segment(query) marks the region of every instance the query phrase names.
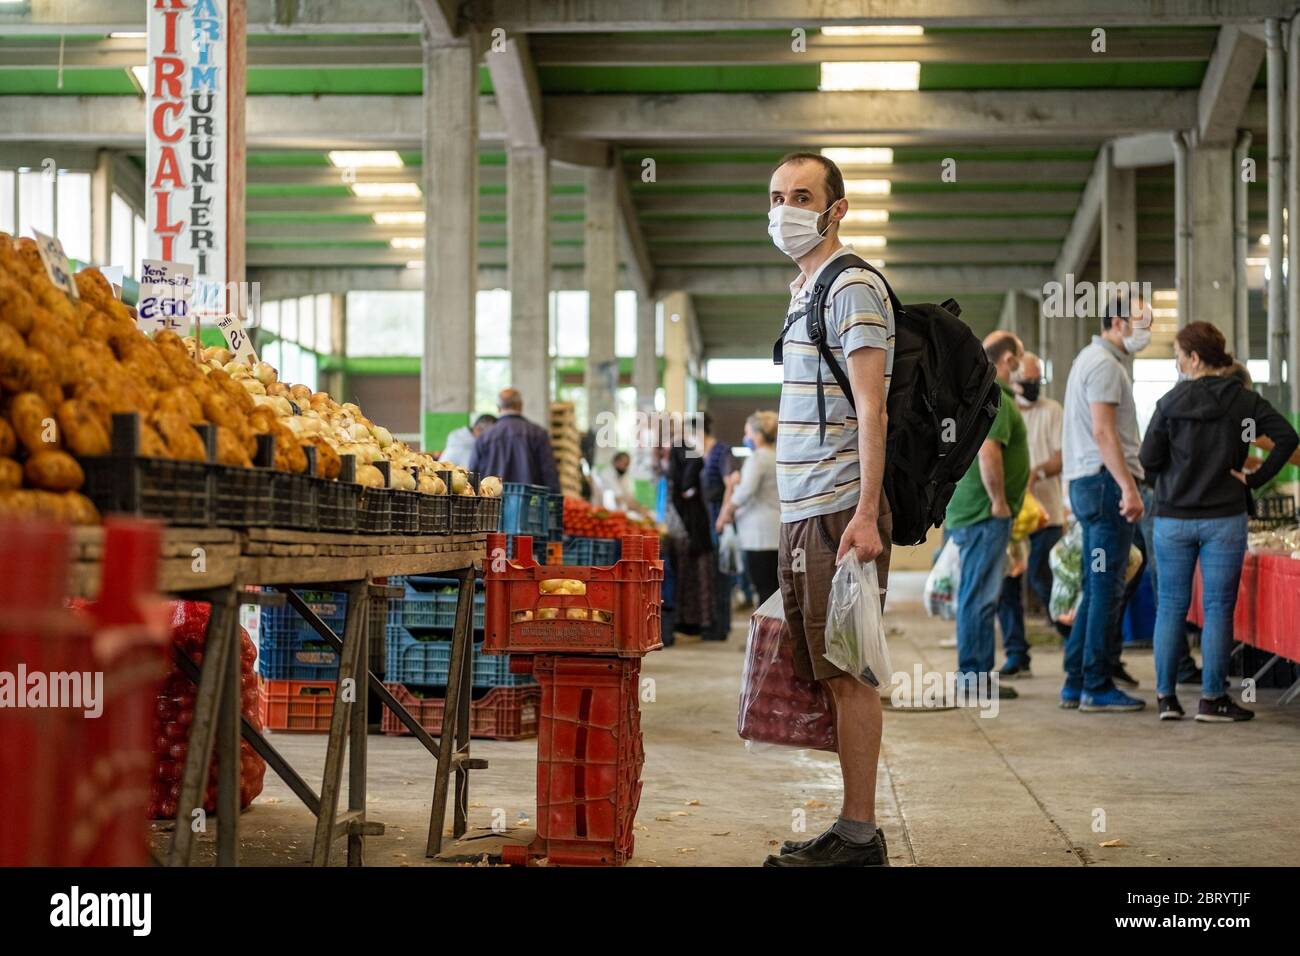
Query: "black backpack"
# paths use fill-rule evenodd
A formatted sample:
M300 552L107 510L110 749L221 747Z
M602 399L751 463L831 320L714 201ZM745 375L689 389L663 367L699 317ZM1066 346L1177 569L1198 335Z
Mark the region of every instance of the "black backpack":
M892 542L901 545L915 545L924 541L931 527L940 526L957 483L970 468L998 413L1002 393L982 346L968 326L959 319L960 307L952 298L941 304L902 305L882 273L858 256L845 253L828 262L814 285L807 309L792 316L785 327L807 314L809 335L850 405L854 401L850 382L825 341L823 321L830 290L841 273L850 268L866 269L881 279L888 293L895 320L895 343L891 382L887 400L888 428L883 486L892 511ZM821 441L825 432L825 402L820 367L816 383ZM781 365L784 330L774 349L774 362Z

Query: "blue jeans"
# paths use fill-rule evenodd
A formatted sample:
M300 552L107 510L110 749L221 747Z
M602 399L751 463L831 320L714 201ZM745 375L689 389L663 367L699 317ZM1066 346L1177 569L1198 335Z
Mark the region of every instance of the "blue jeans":
M996 640L994 618L1003 582L1005 557L1011 529L1011 518L991 518L972 525L948 531L948 537L954 540L959 550L961 566L957 613L958 673L976 675L992 671L995 666Z
M1155 518L1156 555L1160 568L1154 643L1159 696L1175 695L1177 671L1185 653L1184 626L1190 602L1194 573L1199 557L1203 586L1202 675L1202 696L1210 700L1222 696L1233 631L1233 620L1247 538L1247 515L1201 519Z
M1126 570L1135 529L1120 513L1121 489L1109 472L1104 469L1096 474L1070 481L1069 489L1072 510L1082 529L1082 551L1081 600L1065 648L1065 688L1096 694L1113 688L1108 657L1107 636L1118 621L1121 612Z
M1003 581L996 612L997 619L1001 632L1008 665L1018 665L1026 666L1030 663L1029 646L1026 638L1022 596L1023 576L1014 577L1006 576Z

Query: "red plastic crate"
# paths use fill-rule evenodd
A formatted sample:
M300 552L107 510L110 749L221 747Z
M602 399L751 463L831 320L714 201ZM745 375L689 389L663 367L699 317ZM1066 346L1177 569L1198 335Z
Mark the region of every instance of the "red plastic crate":
M538 709L541 693L540 688L531 685L516 687L498 687L490 689L479 698L471 700L470 711L471 737L504 740L517 740L536 736L538 731ZM445 697L416 697L404 684L386 683L386 687L429 734L441 734L445 704ZM407 734L411 733L388 708L384 708L381 727L385 734Z
M514 540L515 558L506 558L506 537L499 534L487 535L485 575L486 604L485 653L597 654L638 657L662 647L661 610L663 564L659 557L657 536L629 536L622 538L622 559L608 568L537 564L533 557L532 539L522 535ZM541 592L541 582L553 579L581 580L586 585L586 595L565 595Z
M543 856L553 865L622 865L634 850L633 824L639 803L644 752L638 705L640 659L538 656L532 660L541 693L537 780L537 838L530 846L508 848L502 859L518 865Z
M269 730L304 732L329 732L336 686L335 682L268 680L259 678L258 691L259 716L265 728Z

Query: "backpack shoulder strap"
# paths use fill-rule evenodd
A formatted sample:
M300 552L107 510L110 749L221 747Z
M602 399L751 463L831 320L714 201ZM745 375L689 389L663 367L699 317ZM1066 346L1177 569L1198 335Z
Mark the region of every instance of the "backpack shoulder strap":
M846 372L833 355L826 341L824 325L825 312L834 283L844 271L854 268L865 268L879 275L866 261L854 254L839 255L830 261L819 276L810 295L807 317L809 340L816 348L850 406L856 408L851 385ZM819 439L824 442L825 422L825 400L819 365L817 379L817 397L819 416ZM894 295L890 289L891 302Z

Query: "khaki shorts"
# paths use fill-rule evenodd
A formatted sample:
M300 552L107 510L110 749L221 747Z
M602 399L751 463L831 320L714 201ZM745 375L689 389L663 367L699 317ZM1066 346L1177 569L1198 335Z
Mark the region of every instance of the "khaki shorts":
M778 576L786 620L793 643L793 670L801 680L823 680L846 673L825 659L825 625L831 587L836 568L836 557L842 535L854 514L854 507L842 511L782 524L778 560ZM890 562L892 521L888 504L882 492L878 528L884 548L875 561L883 610ZM803 570L795 571L793 558L802 548Z

